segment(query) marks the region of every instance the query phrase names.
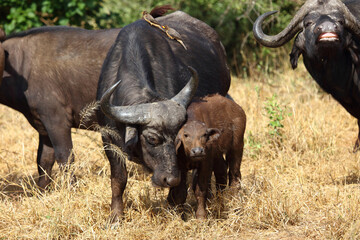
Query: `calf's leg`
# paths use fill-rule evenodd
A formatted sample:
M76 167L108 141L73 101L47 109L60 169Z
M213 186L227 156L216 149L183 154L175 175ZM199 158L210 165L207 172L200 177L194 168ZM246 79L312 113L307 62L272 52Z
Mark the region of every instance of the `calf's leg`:
M216 181L216 188L217 192L221 191L221 190L225 189L225 188L227 184L227 164L224 159L222 155L218 155L214 160L214 165L213 169Z
M229 168L229 186L235 186L240 184L241 176L241 174L240 169L242 160L243 152L243 148L244 144L242 140L241 142L232 148L226 156L226 161L228 162Z
M208 164L209 162L205 163L207 164L201 164L200 168L198 170L197 168L197 173L195 177L193 182L195 191L195 196L197 201L198 207L197 205L196 218L199 219L205 219L207 214L206 213L206 198L208 190L210 177L211 177L212 169L213 169L212 164Z

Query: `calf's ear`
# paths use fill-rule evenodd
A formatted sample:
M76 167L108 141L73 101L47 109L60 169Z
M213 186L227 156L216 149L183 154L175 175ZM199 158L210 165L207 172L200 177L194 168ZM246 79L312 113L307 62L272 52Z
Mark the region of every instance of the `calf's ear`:
M208 142L212 142L217 140L220 136L221 132L219 129L215 128L208 128L206 132L206 133L208 137Z
M175 139L175 142L176 154L178 154L178 150L179 150L182 144L183 129L181 128L178 133Z

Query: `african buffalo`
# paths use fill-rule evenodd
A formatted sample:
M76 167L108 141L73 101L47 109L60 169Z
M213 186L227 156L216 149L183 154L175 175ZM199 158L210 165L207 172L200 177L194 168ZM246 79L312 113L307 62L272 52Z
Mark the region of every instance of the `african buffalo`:
M3 72L5 67L5 52L2 46L1 40L2 42L5 38L5 33L1 28L0 30L0 84L1 86Z
M63 167L67 163L70 155L70 161L73 161L72 150L71 128L80 126L80 111L88 104L96 100L96 89L99 78L101 67L107 53L120 30L116 29L104 30L87 30L69 27L41 27L11 35L1 42L4 51L0 51L0 56L6 54L5 69L3 76L3 81L0 87L0 102L22 113L39 134L39 144L37 156L38 171L40 177L38 183L39 187L44 188L50 183L51 170L55 160ZM84 128L90 126L96 118L94 117L83 123Z
M204 96L211 93L219 93L226 96L230 83L230 76L223 47L216 32L202 21L196 19L181 11L177 11L171 14L155 19L163 26L168 26L178 32L187 49L158 28L141 19L123 28L109 52L104 62L99 81L97 97L105 114L98 113L98 120L100 125L107 125L117 130L119 137L108 135L103 135L103 141L107 150L109 144L114 144L122 148L128 155L129 159L143 165L153 172L152 180L153 184L162 187L172 187L178 185L180 181L180 173L177 161L174 143L177 132L186 119L186 106L190 101L196 89L195 96ZM112 202L111 207L113 217L117 217L123 214L124 207L122 197L127 181L127 172L125 163L112 151L106 151L111 167ZM197 91L195 81L197 74L199 81ZM187 84L192 75L193 79Z
M294 70L297 66L299 55L303 55L304 64L311 75L320 86L334 97L350 114L358 119L359 130L359 134L355 144L354 151L359 150L360 138L360 64L359 58L360 50L360 1L350 0L342 2L338 0L309 0L299 10L286 28L275 36L271 36L264 34L261 26L263 21L269 16L275 13L276 11L269 12L262 15L255 22L253 28L254 35L258 42L267 47L280 47L289 41L297 34L290 57L290 60Z
M197 169L193 175L193 188L197 200L198 206L196 213L196 218L206 218L206 212L205 208L212 171L214 171L216 179L216 187L218 191L224 189L227 183L227 170L229 167L229 185L235 185L240 183L241 176L240 169L242 159L244 143L244 135L246 124L246 116L244 110L237 104L234 101L217 94L204 97L192 102L187 109L187 121L179 131L175 140L176 150L181 171L181 182L179 186L170 190L179 192L175 194L177 203L181 203L185 202L187 193L186 178L186 171L192 169ZM226 162L224 161L223 154L226 156Z

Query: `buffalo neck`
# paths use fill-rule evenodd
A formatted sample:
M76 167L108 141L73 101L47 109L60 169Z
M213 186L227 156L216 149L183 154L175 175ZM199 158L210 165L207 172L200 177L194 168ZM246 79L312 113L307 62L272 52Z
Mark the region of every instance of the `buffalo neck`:
M307 69L316 82L328 93L329 93L355 117L359 117L359 113L360 111L359 107L354 108L354 103L360 101L360 90L358 86L359 79L358 70L352 60L349 52L340 52L342 53L335 54L330 58L318 58L316 57L310 58L304 55L304 63Z
M351 59L350 54L337 53L339 54L334 54L330 57L320 57L314 56L310 58L304 55L304 63L307 69L311 75L320 86L327 92L336 92L335 97L338 101L338 98L345 100L346 96L349 92L353 84L351 80L353 77L354 72L354 68Z

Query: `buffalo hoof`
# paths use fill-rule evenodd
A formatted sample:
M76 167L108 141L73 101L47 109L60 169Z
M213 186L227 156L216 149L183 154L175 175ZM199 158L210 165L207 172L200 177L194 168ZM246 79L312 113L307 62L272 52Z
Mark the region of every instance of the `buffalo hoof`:
M207 215L206 212L206 210L202 208L198 208L196 212L196 218L199 220L205 220Z
M237 179L233 179L229 184L230 187L233 188L241 189L241 181L238 177Z
M122 211L116 211L118 212L112 211L111 215L109 217L109 223L113 224L123 220L124 219L124 215Z
M37 183L38 187L40 190L40 191L44 192L44 191L48 190L49 184L50 186L51 181L50 179L46 177L47 178L43 177L40 177Z

